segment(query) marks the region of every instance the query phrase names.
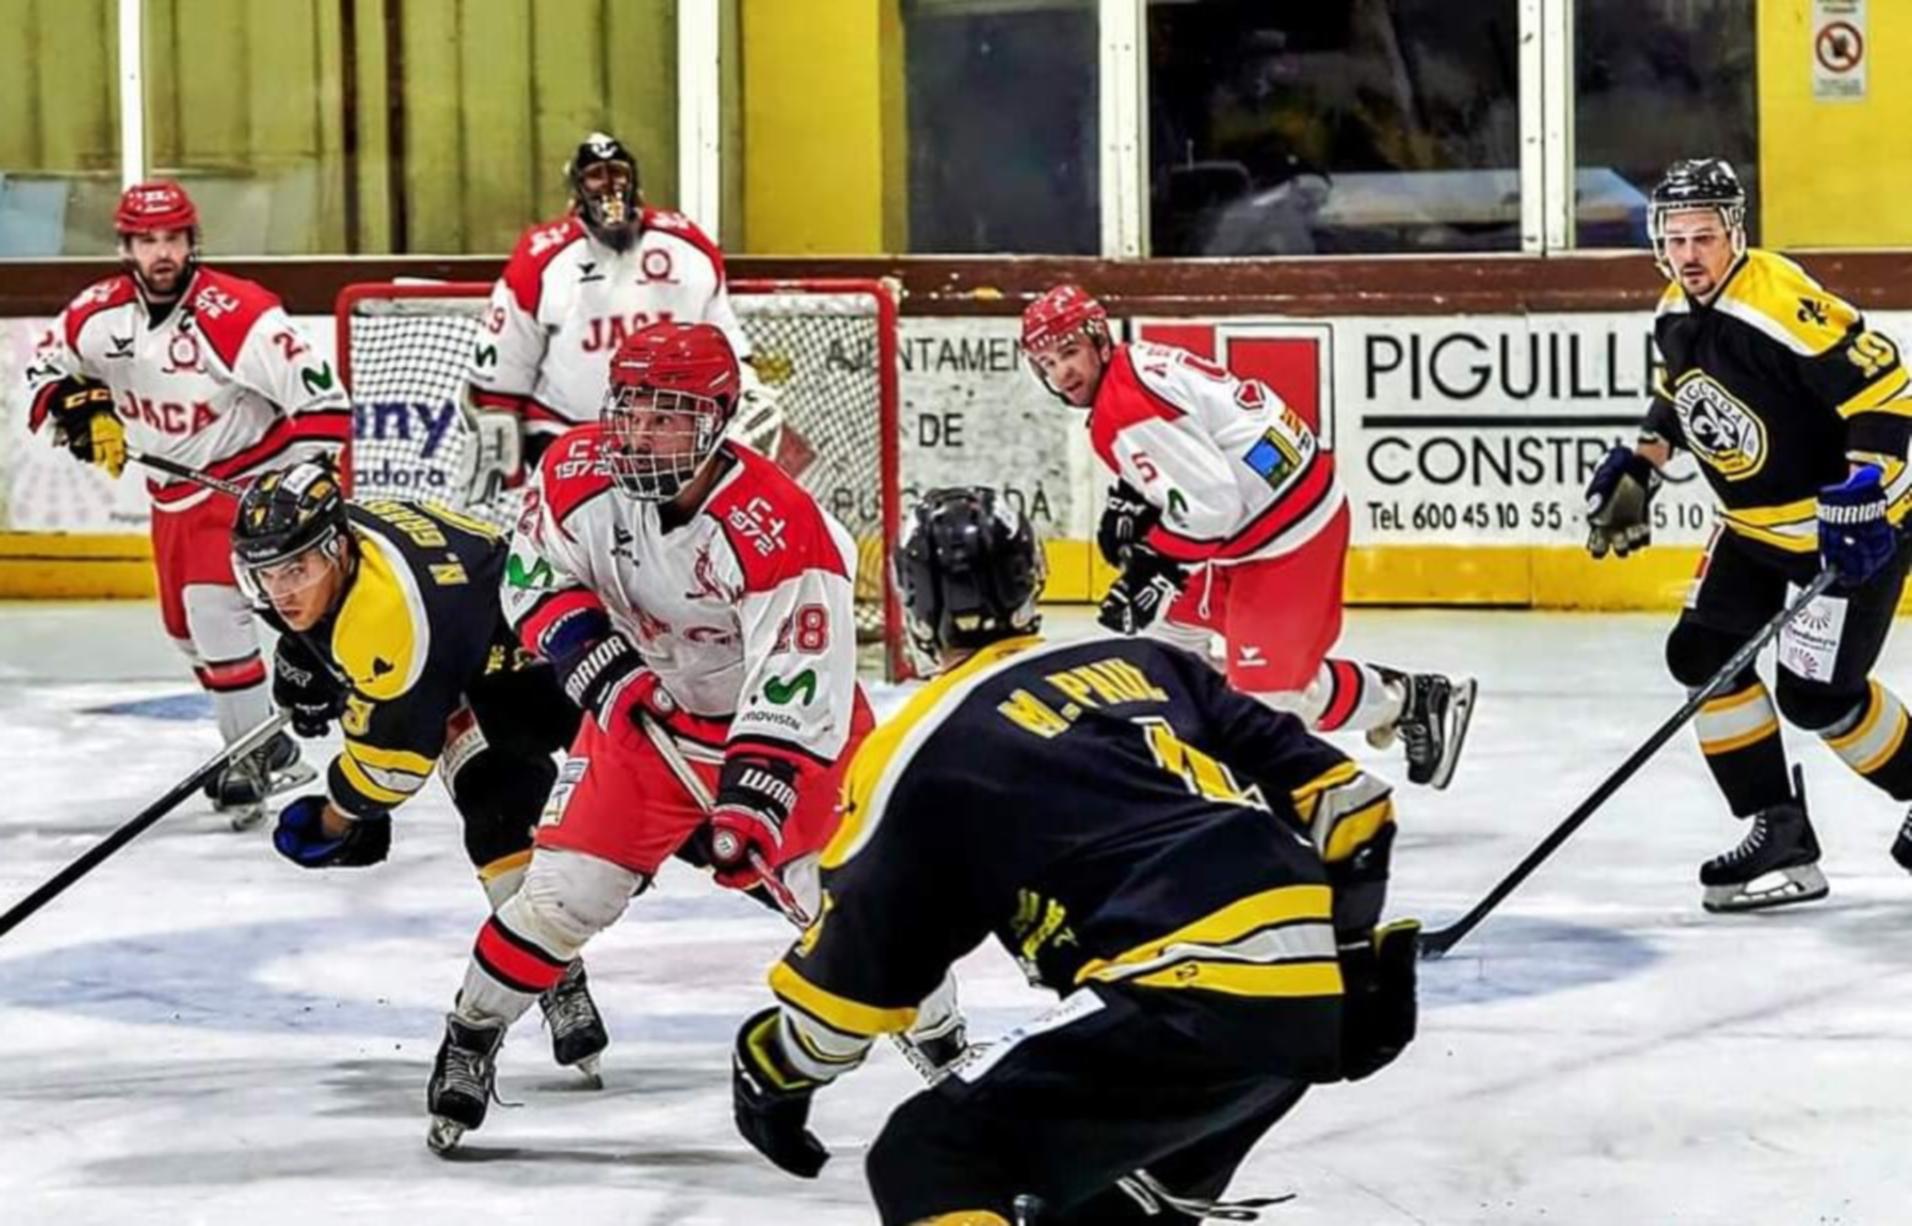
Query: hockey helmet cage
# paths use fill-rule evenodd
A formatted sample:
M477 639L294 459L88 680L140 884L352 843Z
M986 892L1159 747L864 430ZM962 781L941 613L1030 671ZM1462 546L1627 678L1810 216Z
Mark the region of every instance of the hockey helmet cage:
M916 506L894 557L894 574L912 641L918 651L933 659L944 649L976 648L1010 636L1032 633L1041 626L1037 603L1046 575L1045 557L1028 518L987 487L954 487L928 491Z
M1675 161L1667 170L1652 192L1649 202L1649 235L1655 260L1669 277L1673 275L1664 256L1666 220L1674 213L1698 209L1716 209L1736 255L1743 252L1747 245L1745 223L1747 198L1744 188L1730 163L1723 159L1709 157Z
M666 501L687 485L716 450L737 407L742 389L739 362L723 331L708 323L658 322L630 334L619 345L611 360L609 382L600 415L604 428L603 454L619 491L640 501Z

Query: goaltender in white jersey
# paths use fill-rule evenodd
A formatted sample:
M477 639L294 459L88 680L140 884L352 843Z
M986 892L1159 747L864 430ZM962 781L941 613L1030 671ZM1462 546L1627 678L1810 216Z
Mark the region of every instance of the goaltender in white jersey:
M548 444L572 425L595 420L606 390L610 356L626 336L655 321L706 322L722 329L738 357L747 363L752 349L728 299L723 253L690 219L678 213L642 205L635 157L614 137L594 132L579 146L566 171L573 202L565 216L527 228L495 284L479 327L469 370L469 395L479 437L479 463L472 497L485 502L503 485L516 485ZM755 373L744 366L745 397L754 401Z

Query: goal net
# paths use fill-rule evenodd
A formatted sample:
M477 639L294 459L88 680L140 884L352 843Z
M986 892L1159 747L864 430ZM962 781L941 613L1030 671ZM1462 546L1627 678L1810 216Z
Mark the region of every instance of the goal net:
M858 547L856 590L858 636L894 680L909 671L889 563L898 525L898 406L895 304L891 291L876 281L810 280L731 283L732 303L754 348L753 365L784 416L775 456L854 536ZM346 286L337 304L338 362L354 406L354 434L350 463L357 496L405 498L443 503L507 529L515 522L516 490L482 506L467 505L464 485L474 446L462 412L465 381L490 285L479 283L365 283Z

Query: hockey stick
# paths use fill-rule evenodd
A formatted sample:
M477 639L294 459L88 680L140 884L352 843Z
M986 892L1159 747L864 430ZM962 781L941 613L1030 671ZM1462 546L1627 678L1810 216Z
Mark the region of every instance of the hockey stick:
M1836 579L1834 571L1822 569L1791 604L1774 616L1762 629L1739 648L1697 691L1616 769L1492 890L1459 920L1443 928L1423 932L1417 948L1421 959L1436 959L1444 955L1486 917L1582 825L1680 729L1698 712L1701 706L1755 660L1758 654L1791 620L1828 589Z
M709 814L715 806L714 797L691 766L667 729L646 711L640 714L640 725L673 774L703 812ZM749 866L756 871L766 891L785 916L800 929L807 929L812 921L794 894L753 848L747 852Z
M289 717L281 711L266 719L229 744L139 814L100 841L0 917L0 937L47 904L144 831L163 818L233 760L260 747L283 727Z
M167 475L195 483L236 499L244 495L245 487L237 482L215 476L165 458L151 455L129 448L126 456L132 461Z

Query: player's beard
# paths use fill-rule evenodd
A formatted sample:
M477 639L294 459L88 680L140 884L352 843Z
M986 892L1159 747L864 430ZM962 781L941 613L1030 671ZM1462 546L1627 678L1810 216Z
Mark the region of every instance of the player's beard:
M148 297L160 300L169 300L178 296L181 291L186 269L184 262L160 261L149 270L140 270L140 279Z

